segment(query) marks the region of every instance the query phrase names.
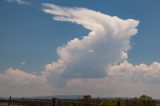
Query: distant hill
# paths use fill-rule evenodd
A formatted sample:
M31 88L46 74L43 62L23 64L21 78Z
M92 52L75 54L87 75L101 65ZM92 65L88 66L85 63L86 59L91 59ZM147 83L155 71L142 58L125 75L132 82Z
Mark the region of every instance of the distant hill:
M5 99L7 98L1 97L0 98L1 99Z
M82 99L84 95L57 95L53 96L53 98L64 99Z
M84 95L56 95L52 96L42 96L34 97L30 97L30 99L50 99L54 98L61 99L82 99Z

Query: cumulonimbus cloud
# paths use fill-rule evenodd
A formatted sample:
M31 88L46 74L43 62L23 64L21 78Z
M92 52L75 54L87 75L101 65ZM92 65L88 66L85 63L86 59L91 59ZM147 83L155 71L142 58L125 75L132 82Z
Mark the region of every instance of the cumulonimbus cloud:
M42 10L46 13L53 14L54 16L54 20L60 21L64 21L76 23L81 25L86 29L90 30L89 34L83 37L82 39L76 38L70 41L65 45L57 49L57 52L60 58L57 62L53 62L52 64L48 64L46 67L47 70L56 71L54 70L62 71L64 77L75 78L98 78L105 77L105 68L110 64L114 64L120 62L121 62L127 59L127 51L128 51L130 47L129 43L130 39L130 37L136 34L137 33L137 29L136 28L139 22L133 19L129 19L125 20L119 18L115 16L111 16L98 12L86 9L87 8L72 8L60 7L56 5L46 4L44 4L44 9Z
M160 63L156 62L150 65L143 64L137 65L133 65L127 62L128 57L127 53L130 48L130 38L135 35L137 32L136 26L137 28L139 21L132 19L128 19L124 20L119 18L115 16L110 16L97 11L90 10L85 8L71 8L61 7L56 5L50 4L44 4L43 3L44 7L43 12L54 15L53 19L57 21L65 21L74 23L82 25L86 29L90 31L88 35L84 36L82 39L76 38L70 41L66 44L58 48L57 51L59 58L59 60L50 64L46 65L46 72L53 73L58 75L58 82L64 81L65 77L71 79L66 82L68 88L62 89L62 91L70 92L71 93L76 92L80 92L85 94L87 92L93 94L98 94L106 96L106 94L118 96L119 95L125 96L143 94L143 93L148 94L156 96L157 89L152 84L156 84L159 89L159 83L154 82L159 82L160 78L159 79L160 69ZM53 77L51 73L49 76ZM140 87L136 89L136 86Z

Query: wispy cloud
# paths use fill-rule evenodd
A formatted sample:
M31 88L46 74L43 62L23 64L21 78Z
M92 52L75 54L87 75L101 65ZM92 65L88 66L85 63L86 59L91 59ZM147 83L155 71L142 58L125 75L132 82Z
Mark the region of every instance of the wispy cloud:
M22 4L30 4L25 0L6 0L6 1L11 3L15 2L21 5Z
M27 64L26 63L25 61L20 63L23 65Z

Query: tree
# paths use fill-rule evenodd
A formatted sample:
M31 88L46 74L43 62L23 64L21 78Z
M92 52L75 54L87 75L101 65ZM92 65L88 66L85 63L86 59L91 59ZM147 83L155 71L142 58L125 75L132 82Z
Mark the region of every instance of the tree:
M139 101L141 105L142 103L142 106L156 106L156 104L154 100L152 99L153 98L145 95L143 95L139 97Z

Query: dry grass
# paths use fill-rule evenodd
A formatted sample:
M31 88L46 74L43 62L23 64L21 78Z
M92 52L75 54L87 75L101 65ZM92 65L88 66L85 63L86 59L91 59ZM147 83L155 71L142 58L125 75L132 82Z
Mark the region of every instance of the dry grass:
M8 103L0 103L0 106L8 106ZM22 105L15 105L11 104L10 106L24 106Z
M0 103L0 106L8 106L8 104L6 103Z

